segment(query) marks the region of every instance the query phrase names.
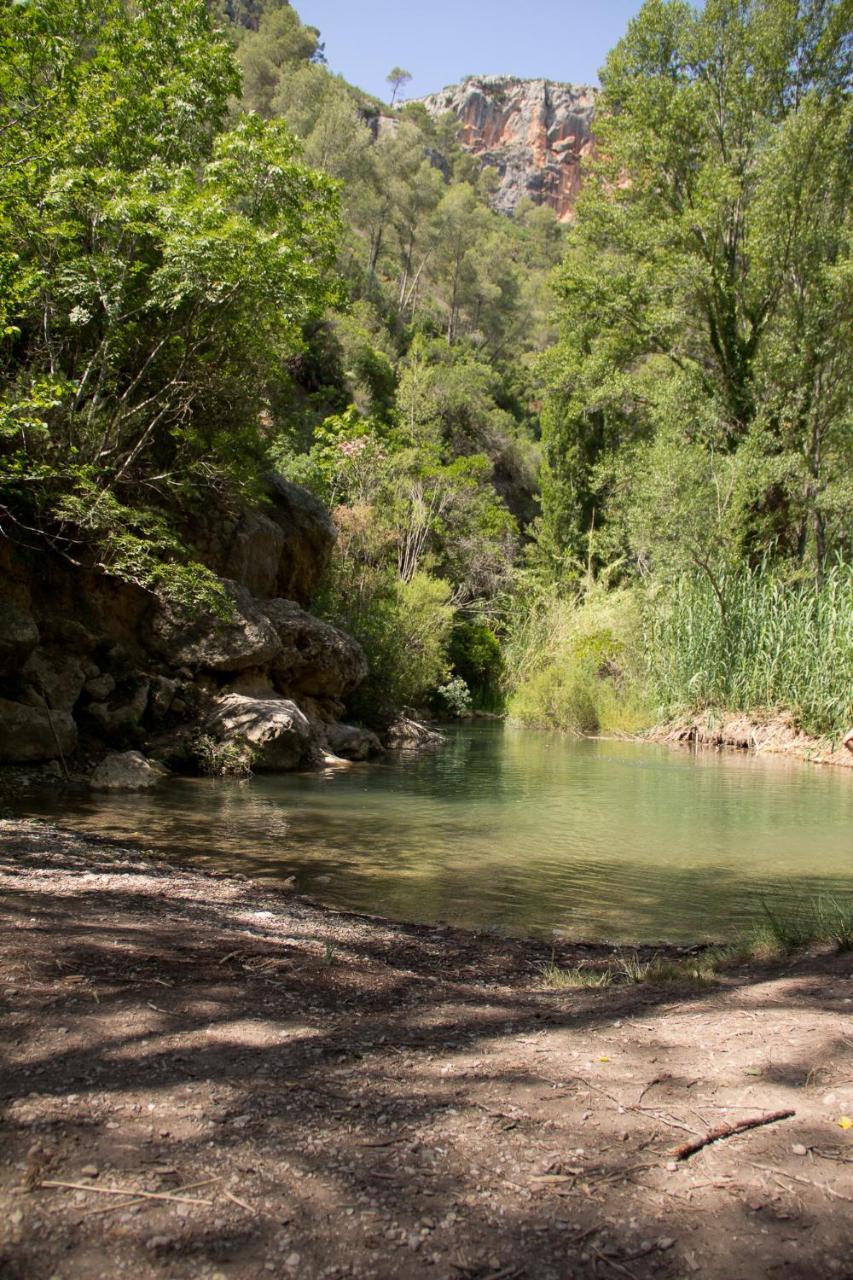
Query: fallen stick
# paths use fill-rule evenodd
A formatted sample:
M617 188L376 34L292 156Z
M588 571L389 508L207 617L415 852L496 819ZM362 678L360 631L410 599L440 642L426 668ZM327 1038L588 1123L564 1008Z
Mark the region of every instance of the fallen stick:
M692 1142L684 1144L672 1150L671 1155L679 1161L685 1160L708 1145L715 1142L755 1128L764 1126L793 1116L797 1113L791 1109L774 1112L761 1116L743 1120L730 1125L721 1125Z
M257 1210L247 1203L236 1196L227 1189L224 1189L223 1194L231 1201L248 1212L253 1215L257 1215Z
M178 1196L173 1194L160 1192L147 1192L131 1188L110 1188L53 1180L46 1180L39 1183L41 1188L57 1188L78 1190L95 1194L125 1196L131 1196L135 1198L165 1200L197 1205L212 1205L212 1201L203 1199Z
M144 1203L144 1199L138 1198L142 1193L129 1190L126 1194L134 1198L117 1204L112 1204L89 1211L81 1216L84 1218L103 1215L118 1211ZM220 1177L214 1177L175 1188L175 1192L182 1192L221 1181Z

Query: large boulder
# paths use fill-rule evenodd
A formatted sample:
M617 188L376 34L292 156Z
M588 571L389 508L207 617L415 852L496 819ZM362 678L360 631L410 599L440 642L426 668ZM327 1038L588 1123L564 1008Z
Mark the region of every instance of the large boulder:
M262 699L231 693L219 698L207 720L206 729L218 742L232 742L238 745L247 745L251 751L253 768L260 770L288 770L312 763L318 758L319 748L316 733L309 720L293 701L286 699Z
M121 753L110 753L95 770L90 779L90 786L97 790L145 790L154 787L168 775L167 771L159 765L149 760L139 752L131 750Z
M30 706L0 698L0 763L26 763L53 760L72 753L77 747L77 729L70 712L61 710L53 711L45 707Z
M0 606L0 675L17 675L32 651L39 642L39 630L34 620L29 615L5 600Z
M294 600L304 605L309 604L328 568L336 537L335 527L325 507L310 492L274 474L268 482L268 496L270 504L265 513L282 531L284 538L274 590L269 594Z
M292 600L275 599L264 602L262 608L274 629L280 643L279 651L271 665L273 680L279 692L289 695L302 694L322 699L341 699L359 684L367 674L367 661L359 643L333 626L310 615Z
M275 595L286 538L283 528L268 516L259 512L251 511L246 513L238 520L223 558L220 571L222 576L236 581L246 588L254 597L266 597Z
M186 667L223 672L232 672L269 665L281 650L281 641L272 625L248 591L233 580L225 585L233 606L232 618L226 620L207 614L190 618L166 604L160 604L151 625L151 647L174 668Z
M144 678L137 681L125 682L107 702L95 701L89 703L85 708L86 714L97 727L100 734L106 739L120 744L138 738L140 726L148 706L151 682Z
M212 511L208 521L196 521L191 531L193 544L203 561L220 576L238 583L258 598L289 597L306 606L318 588L327 569L336 537L334 526L325 507L308 491L274 474L267 482L264 506L225 517L220 510Z

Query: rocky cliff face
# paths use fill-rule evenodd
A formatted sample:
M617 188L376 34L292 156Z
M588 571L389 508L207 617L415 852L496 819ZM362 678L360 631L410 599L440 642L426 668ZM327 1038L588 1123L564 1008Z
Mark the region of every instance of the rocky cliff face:
M493 202L498 210L511 215L522 196L552 207L560 220L570 220L580 186L580 161L593 151L592 124L596 91L592 87L503 77L473 77L421 100L431 115L452 113L462 122L461 144L500 175L500 185Z
M142 748L178 769L200 764L197 749L200 734L213 754L228 745L244 748L258 769L296 768L341 757L361 759L379 749L378 740L368 731L342 723L346 698L368 672L364 655L357 642L305 610L328 563L336 533L324 508L307 492L278 477L271 478L266 506L231 518L212 517L207 528L196 528L195 546L222 580L233 605L230 619L185 616L134 587L49 557L45 552L14 551L7 542L0 546L0 764L68 763L84 772L108 750ZM144 759L121 757L123 772L147 773ZM149 785L147 775L126 785Z

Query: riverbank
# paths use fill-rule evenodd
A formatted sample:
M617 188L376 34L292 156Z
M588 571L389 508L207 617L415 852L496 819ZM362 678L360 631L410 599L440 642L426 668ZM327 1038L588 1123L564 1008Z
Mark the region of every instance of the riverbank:
M134 849L88 840L37 823L1 823L3 1081L0 1255L8 1276L78 1280L118 1276L254 1280L261 1275L466 1278L667 1277L850 1276L853 1143L839 1121L853 1112L852 987L850 957L819 950L781 965L746 965L703 987L674 984L549 991L538 985L546 948L443 928L422 928L342 913L242 880L171 867ZM679 1162L672 1148L719 1126L788 1109L794 1116L715 1143ZM560 965L593 963L609 949L559 945ZM108 1193L118 1187L136 1192L136 1203Z
M840 741L828 737L816 738L803 732L789 715L779 713L760 718L733 712L714 711L673 718L636 736L636 741L650 741L672 746L748 751L757 754L778 755L808 763L853 768L853 752Z

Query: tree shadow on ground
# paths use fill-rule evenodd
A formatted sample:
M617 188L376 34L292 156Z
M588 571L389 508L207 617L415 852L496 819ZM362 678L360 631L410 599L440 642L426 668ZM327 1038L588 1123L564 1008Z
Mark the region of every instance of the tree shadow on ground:
M849 965L825 954L805 957L780 978L778 969L744 968L722 987L632 987L547 993L531 985L539 952L517 943L366 922L244 887L194 876L195 892L144 865L106 865L107 887L83 859L72 882L45 875L4 903L1 918L7 988L2 1069L4 1181L20 1188L21 1221L6 1232L0 1275L36 1277L97 1275L131 1267L142 1277L301 1275L498 1277L699 1276L848 1275L851 1235L836 1196L852 1196L843 1146L837 1154L810 1094L791 1137L769 1129L709 1148L688 1165L670 1169L672 1144L719 1122L722 1098L728 1120L804 1098L817 1071L843 1077L851 1045L836 1025L848 1007ZM198 1208L164 1200L102 1212L99 1193L39 1186L46 1180L149 1188L167 1194L206 1177L218 1180L187 1194L212 1203ZM791 1175L778 1144L826 1153ZM795 1027L797 1041L785 1061L772 1052L784 1027ZM464 962L479 976L457 979ZM737 1038L751 1037L745 1058Z

